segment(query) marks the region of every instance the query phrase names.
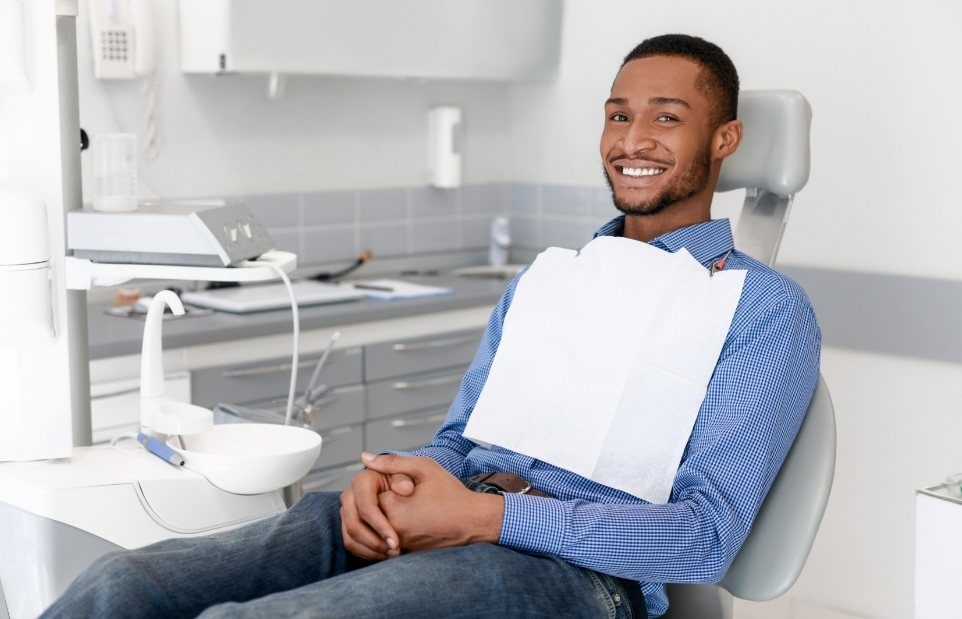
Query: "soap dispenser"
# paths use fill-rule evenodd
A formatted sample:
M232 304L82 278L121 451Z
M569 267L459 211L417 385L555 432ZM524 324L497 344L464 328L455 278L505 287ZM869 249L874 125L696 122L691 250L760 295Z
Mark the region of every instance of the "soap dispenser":
M162 354L162 326L165 307L169 306L175 315L183 315L185 311L179 297L171 291L165 290L154 295L147 313L144 331L141 365L141 425L152 433L168 435L185 435L201 433L213 427L213 412L205 408L174 400L166 396Z

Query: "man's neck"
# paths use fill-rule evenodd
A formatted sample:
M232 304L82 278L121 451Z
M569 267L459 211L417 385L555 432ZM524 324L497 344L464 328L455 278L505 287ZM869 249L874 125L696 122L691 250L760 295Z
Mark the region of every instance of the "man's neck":
M681 205L673 205L656 215L626 215L623 236L629 238L647 243L655 238L676 230L693 225L710 221L710 205L703 209L694 210L674 208Z

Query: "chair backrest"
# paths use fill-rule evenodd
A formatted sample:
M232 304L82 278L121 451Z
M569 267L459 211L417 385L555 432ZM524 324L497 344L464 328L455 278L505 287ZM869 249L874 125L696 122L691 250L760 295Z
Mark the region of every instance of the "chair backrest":
M836 435L834 408L824 380L819 376L818 385L795 441L759 512L749 535L720 585L736 597L748 600L763 601L778 597L788 590L798 577L807 559L829 498L835 469Z
M791 90L756 90L742 92L739 97L739 118L744 126L743 139L737 150L723 162L716 188L719 192L743 188L747 191L734 235L738 249L765 263L773 264L776 258L795 194L807 184L810 167L810 132L812 113L809 103L801 93Z
M739 93L738 116L744 126L743 139L737 150L724 161L716 188L720 192L743 188L769 192L781 196L788 196L801 190L808 181L810 168L810 129L812 113L809 103L801 93L793 90L749 90Z

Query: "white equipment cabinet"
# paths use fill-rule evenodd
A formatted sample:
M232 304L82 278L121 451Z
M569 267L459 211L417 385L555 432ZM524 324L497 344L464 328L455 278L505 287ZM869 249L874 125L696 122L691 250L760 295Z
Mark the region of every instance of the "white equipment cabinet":
M942 619L962 616L962 603L959 599L959 580L962 574L962 497L952 493L944 485L918 490L916 496L916 555L915 578L915 619Z
M348 3L340 0L183 0L179 3L182 70L187 73L250 73L372 76L389 77L519 80L550 74L558 63L562 3L557 0L375 0Z

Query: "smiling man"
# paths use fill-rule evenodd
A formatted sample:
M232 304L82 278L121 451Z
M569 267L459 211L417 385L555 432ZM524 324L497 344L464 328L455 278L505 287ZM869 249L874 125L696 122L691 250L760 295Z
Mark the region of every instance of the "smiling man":
M171 540L134 552L109 555L90 568L50 610L47 616L191 616L205 610L204 616L563 616L658 617L667 610L666 582L718 582L733 560L792 442L812 396L817 381L820 337L809 300L795 283L734 249L729 222L710 218L712 196L723 160L737 149L743 128L736 118L738 78L730 59L716 46L694 36L668 35L644 41L624 59L606 103L600 154L616 207L623 213L597 231L596 237L623 237L662 257L686 249L704 281L709 269L744 270L744 281L701 403L694 402L695 426L682 439L683 454L670 463L670 498L653 502L518 451L474 442L464 436L472 415L483 416L482 395L488 382L494 383L497 352L509 349L506 324L533 269L511 283L492 314L488 328L445 421L431 444L412 455L364 455L366 468L342 495L314 492L277 518L202 540ZM509 378L520 394L534 378L538 368ZM620 327L625 333L638 327L628 315ZM626 436L619 443L629 446L645 437ZM714 306L690 308L710 316ZM604 361L585 358L586 370Z

